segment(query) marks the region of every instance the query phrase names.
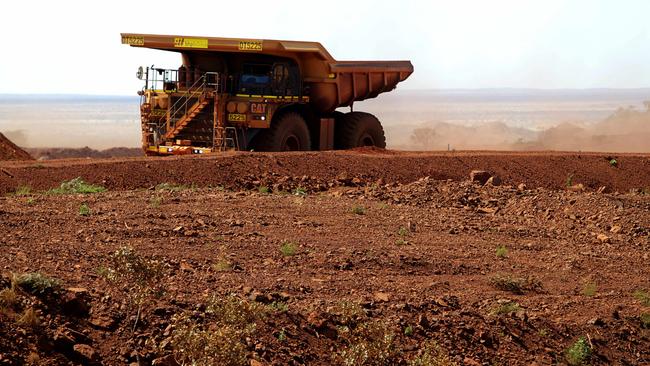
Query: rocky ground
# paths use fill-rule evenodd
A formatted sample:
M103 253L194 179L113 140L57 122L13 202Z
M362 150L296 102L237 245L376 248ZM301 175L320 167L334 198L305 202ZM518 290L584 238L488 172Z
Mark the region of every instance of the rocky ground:
M90 162L2 163L0 210L0 364L147 364L321 365L488 365L607 364L641 365L650 363L650 198L648 172L638 168L649 162L646 156L619 156L615 167L602 155L504 155L458 154L444 158L448 164L437 169L428 166L443 159L438 155L371 153L306 154L315 166L306 175L289 173L303 170L304 156L293 154L246 154L214 159L144 159ZM81 176L96 186L75 182L59 187L60 182ZM469 170L482 167L489 171L469 181ZM203 180L195 178L194 171L215 173ZM547 158L556 170L539 168Z

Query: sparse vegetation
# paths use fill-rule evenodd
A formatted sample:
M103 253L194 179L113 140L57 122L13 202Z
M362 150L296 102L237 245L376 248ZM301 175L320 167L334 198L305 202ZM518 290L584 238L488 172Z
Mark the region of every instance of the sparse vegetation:
M458 363L455 362L446 351L441 348L438 344L432 341L425 343L425 346L421 349L416 357L409 361L408 366L458 366Z
M19 196L27 196L32 194L32 191L31 187L27 186L20 186L15 190L14 195Z
M585 296L592 297L596 295L597 290L597 286L596 284L592 282L585 283L581 293Z
M408 235L409 234L409 230L405 227L400 227L398 230L398 235L404 237Z
M163 198L159 196L153 196L155 197L151 197L149 201L150 206L154 208L158 208L161 204L163 202Z
M90 216L91 212L90 208L89 207L86 203L82 203L79 209L79 215L82 216Z
M5 288L0 291L0 310L5 310L10 309L15 307L18 301L18 298L14 288Z
M47 193L48 194L58 195L63 194L87 194L98 193L106 191L106 188L102 187L102 186L90 184L84 181L80 176L69 181L64 182L57 188L50 189Z
M53 295L60 292L62 288L61 281L47 276L39 272L34 272L30 273L26 273L18 276L14 276L14 283L29 293L39 296L46 296Z
M281 244L280 251L281 252L283 256L293 256L295 255L297 251L297 247L295 243L286 241Z
M371 365L383 365L394 364L401 353L395 341L395 334L389 330L384 322L378 321L370 321L359 325L350 329L348 333L344 335L348 343L348 347L343 350L340 355L344 365L348 366Z
M650 329L650 313L643 313L640 315L641 325L644 329Z
M268 194L270 192L268 187L266 186L259 186L258 188L258 192L262 194Z
M404 331L404 335L408 336L412 336L414 333L414 329L413 327L409 325L410 326L405 327Z
M262 306L231 296L224 297L213 297L206 306L205 317L195 317L189 313L179 314L172 319L173 331L170 344L176 360L181 365L248 365L246 344L245 339L253 334L256 328L256 321L265 317L266 313Z
M566 183L566 187L570 187L574 184L573 183L574 174L570 174L567 176Z
M129 306L137 308L136 317L134 323L133 329L136 329L141 313L143 306L150 300L161 296L164 290L162 280L164 276L164 269L162 264L158 261L144 257L137 253L133 248L127 247L121 247L114 252L109 258L109 266L99 270L100 275L107 279L107 281L123 291L127 296L130 302Z
M232 270L232 264L227 259L223 258L221 258L215 263L214 263L212 267L215 271L220 272L226 272Z
M501 290L511 292L517 294L522 294L527 291L538 291L542 289L542 286L540 281L533 277L523 278L510 275L496 275L492 277L491 276L490 281L493 286Z
M401 246L410 244L408 243L410 242L406 239L410 233L408 229L405 227L400 227L397 233L399 237L396 241L396 245Z
M306 188L299 186L293 190L292 193L294 195L299 196L303 196L307 195L307 191Z
M592 351L591 347L587 341L584 337L580 337L577 341L570 346L565 352L565 358L568 364L572 366L578 366L587 364L591 356Z
M501 245L497 247L496 252L496 256L500 258L506 258L508 253L508 250L505 245Z
M352 209L352 213L359 215L364 215L365 213L365 209L364 207L355 205Z
M275 312L281 312L279 313L287 312L289 309L288 305L284 302L280 301L273 301L269 306L270 309Z
M161 191L178 192L190 189L194 189L195 188L192 184L192 186L188 186L183 184L170 183L164 182L166 183L161 183L156 186L155 189L157 191Z
M17 321L18 324L31 328L35 328L39 326L40 324L40 319L37 314L33 307L30 307L26 309Z
M521 308L519 304L515 302L509 301L501 304L500 304L493 309L491 313L494 315L498 315L505 314L515 313L521 310Z
M643 290L639 290L635 291L634 296L643 306L650 307L650 294L647 292Z

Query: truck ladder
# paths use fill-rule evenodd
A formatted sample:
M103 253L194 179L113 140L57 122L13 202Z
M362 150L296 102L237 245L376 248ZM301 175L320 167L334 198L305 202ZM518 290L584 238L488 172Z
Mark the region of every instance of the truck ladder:
M236 127L231 126L225 127L217 126L215 132L215 150L218 151L239 150L239 146L238 135Z
M180 119L176 121L175 125L165 134L165 139L172 139L178 135L182 130L184 128L210 103L210 99L206 98L205 94L201 94L196 103L194 103Z

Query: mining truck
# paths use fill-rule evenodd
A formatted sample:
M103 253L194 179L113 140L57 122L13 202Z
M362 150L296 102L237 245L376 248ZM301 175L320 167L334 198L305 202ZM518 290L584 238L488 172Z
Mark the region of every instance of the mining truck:
M386 147L383 129L379 120L371 114L353 110L354 102L376 97L381 93L393 90L399 82L404 81L414 71L410 61L336 61L320 43L313 42L138 34L122 33L121 44L181 53L182 63L178 69L166 69L153 66L138 68L137 77L144 81L144 87L139 91L143 149L147 155L207 154L225 150L292 151L346 149L364 146ZM336 110L341 107L350 107L348 114Z

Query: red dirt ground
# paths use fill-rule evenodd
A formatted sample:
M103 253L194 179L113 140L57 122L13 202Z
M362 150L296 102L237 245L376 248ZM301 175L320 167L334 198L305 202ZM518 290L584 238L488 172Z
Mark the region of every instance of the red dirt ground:
M181 324L173 318L183 313L198 327L236 343L228 355L244 355L230 364L261 365L521 365L594 364L647 365L650 358L650 155L618 154L615 168L605 154L551 153L404 153L363 150L350 152L261 154L239 153L215 157L17 162L0 162L0 252L0 290L0 364L152 364L173 365L190 351L179 342ZM164 296L147 301L134 332L135 313L129 301L134 282L111 283L99 272L114 265L111 254L125 245L162 266L163 277L154 284L164 287ZM61 292L36 291L33 286L13 285L17 300L7 301L12 276L36 271L63 282ZM42 192L76 176L109 189L105 193L59 195ZM206 305L208 298L227 299L230 294L237 299L236 319L248 319L233 329ZM504 180L499 187L466 181L471 169L484 169ZM25 321L24 312L33 307L41 325ZM207 343L224 350L223 338L213 338ZM585 190L568 191L566 185L584 184ZM221 355L206 364L227 364ZM243 316L252 305L256 317Z

